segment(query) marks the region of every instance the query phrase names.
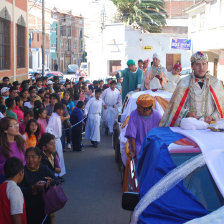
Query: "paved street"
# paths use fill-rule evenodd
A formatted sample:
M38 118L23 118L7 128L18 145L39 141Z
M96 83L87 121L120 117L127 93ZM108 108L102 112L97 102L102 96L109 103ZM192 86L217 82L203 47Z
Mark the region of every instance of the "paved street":
M56 214L56 224L107 224L124 224L129 222L130 212L121 209L121 180L117 165L114 160L114 151L111 145L111 137L103 136L101 140L101 143L97 149L90 147L89 142L83 142L87 144L84 152L79 153L75 152L64 152L67 171L66 180L63 186L66 193L69 199L65 208L60 211Z

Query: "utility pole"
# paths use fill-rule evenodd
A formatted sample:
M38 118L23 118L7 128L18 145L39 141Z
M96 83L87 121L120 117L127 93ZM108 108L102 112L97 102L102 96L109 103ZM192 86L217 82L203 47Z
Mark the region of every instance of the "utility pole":
M45 0L42 0L42 76L44 76L45 72Z

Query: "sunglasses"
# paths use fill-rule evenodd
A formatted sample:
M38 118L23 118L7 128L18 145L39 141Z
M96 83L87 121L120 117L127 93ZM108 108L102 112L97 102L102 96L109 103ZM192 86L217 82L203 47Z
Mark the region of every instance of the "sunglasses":
M36 98L38 96L31 96L31 98Z

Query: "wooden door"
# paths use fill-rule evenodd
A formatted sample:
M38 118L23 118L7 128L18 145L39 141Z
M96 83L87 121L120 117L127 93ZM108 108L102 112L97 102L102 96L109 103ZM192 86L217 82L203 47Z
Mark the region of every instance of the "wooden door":
M171 72L173 67L173 54L166 54L166 68L168 72Z
M171 72L173 68L174 65L179 62L180 64L181 60L181 54L166 54L166 68L168 72Z

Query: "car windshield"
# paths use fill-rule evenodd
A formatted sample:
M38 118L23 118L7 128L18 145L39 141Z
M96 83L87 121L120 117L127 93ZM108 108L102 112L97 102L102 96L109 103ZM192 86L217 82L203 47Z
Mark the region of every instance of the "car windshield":
M68 67L71 69L77 69L77 65L69 65Z

